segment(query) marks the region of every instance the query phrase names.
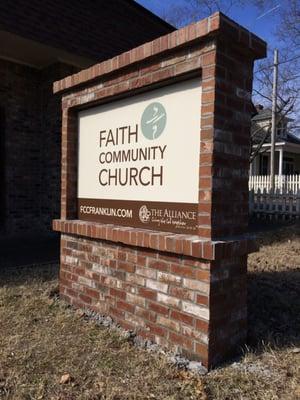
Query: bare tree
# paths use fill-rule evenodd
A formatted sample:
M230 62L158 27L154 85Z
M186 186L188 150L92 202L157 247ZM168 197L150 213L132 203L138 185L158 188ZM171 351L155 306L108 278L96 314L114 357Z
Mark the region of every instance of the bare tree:
M162 17L175 26L178 27L194 22L200 19L208 16L212 14L217 11L220 11L227 15L231 9L235 6L243 6L246 0L186 0L179 4L173 3L164 9Z
M270 122L263 126L260 126L254 122L252 125L250 140L251 145L250 147L249 162L252 163L256 156L260 153L261 154L268 150L267 149L263 150L263 146L269 139L271 135L271 119ZM279 126L289 114L293 111L295 102L292 98L288 98L286 101L282 101L281 106L277 108L277 112L276 125Z
M286 118L292 119L293 123L289 127L289 132L297 135L300 129L299 115L300 103L300 0L289 0L288 7L278 6L278 1L272 0L252 0L250 3L260 11L259 19L268 16L274 12L279 13L279 26L274 26L274 30L277 36L280 56L277 114L276 120L278 125ZM173 2L170 8L165 9L164 14L165 18L171 23L178 27L200 19L211 14L216 11L221 11L226 14L230 13L233 8L242 7L246 4L243 0L186 0L177 5ZM268 58L258 63L254 73L253 104L262 104L267 108L271 108L273 53L272 48ZM252 161L262 149L265 142L269 140L271 126L260 127L253 124L251 134L251 150L249 160Z
M273 8L278 7L279 19L279 23L276 27L276 34L279 40L283 42L290 47L288 49L295 51L300 50L300 0L289 0L285 2L278 2L278 0L253 0L253 4L258 8L264 13Z
M277 19L278 23L274 28L274 33L278 41L276 45L279 49L280 54L279 71L279 92L278 111L285 114L288 109L288 113L293 120L289 127L290 133L300 137L300 55L300 0L290 0L286 3L273 0L253 0L253 4L258 7L263 14L275 8L279 15ZM272 82L271 83L272 57L272 50L270 53L270 59L264 60L258 63L255 74L254 98L256 102L264 101L265 105L269 105Z

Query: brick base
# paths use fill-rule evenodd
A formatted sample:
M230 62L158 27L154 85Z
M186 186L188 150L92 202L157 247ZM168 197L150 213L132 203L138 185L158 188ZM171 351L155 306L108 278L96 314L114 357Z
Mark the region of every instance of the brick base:
M61 238L61 256L60 293L62 298L77 308L89 309L101 314L109 315L125 329L136 331L139 336L149 339L161 345L183 353L191 358L200 359L207 368L211 367L236 350L238 345L244 343L246 335L246 256L219 261L211 261L139 247L125 245L103 240L92 240L77 236L63 234Z

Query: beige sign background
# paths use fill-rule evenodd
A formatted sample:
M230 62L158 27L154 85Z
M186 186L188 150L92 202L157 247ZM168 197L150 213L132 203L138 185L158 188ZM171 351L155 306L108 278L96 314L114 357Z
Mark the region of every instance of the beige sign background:
M166 231L186 232L196 229L197 221L198 188L199 180L201 87L201 79L193 79L154 90L149 92L83 111L79 115L78 204L79 218L89 220L135 226L154 228Z

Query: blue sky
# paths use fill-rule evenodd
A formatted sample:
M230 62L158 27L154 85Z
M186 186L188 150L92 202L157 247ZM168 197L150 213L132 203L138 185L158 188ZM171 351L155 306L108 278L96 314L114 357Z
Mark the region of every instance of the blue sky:
M227 14L231 18L248 29L249 30L268 42L269 50L272 50L277 45L276 34L276 27L278 23L278 19L280 8L285 6L286 0L278 1L278 7L272 11L273 7L269 7L267 14L263 16L264 12L251 5L247 5L231 8ZM178 5L181 5L185 2L182 0L136 0L142 5L161 17L165 13L168 8Z
M298 54L292 47L288 48L282 43L278 42L276 31L280 25L280 15L289 5L289 0L284 0L272 1L264 0L265 10L261 10L252 5L250 1L245 0L243 5L231 7L228 12L224 12L232 19L267 42L268 46L268 55L269 63L272 63L273 57L273 52L274 48L279 48L279 62L284 55L288 57ZM162 17L167 16L168 10L176 8L187 4L189 0L135 0L139 3L154 13ZM266 102L264 97L260 97L256 95L254 101L270 106L269 102ZM212 13L206 10L201 13L202 15L201 19ZM299 87L300 82L296 80L291 80L291 86L295 85ZM261 68L261 64L255 62L255 69ZM254 80L254 87L260 90L256 80ZM227 6L227 0L222 0L223 5ZM281 75L281 67L279 67L279 78ZM273 70L270 67L270 78ZM273 4L267 7L267 3ZM233 0L228 0L229 4ZM297 111L297 116L300 114Z

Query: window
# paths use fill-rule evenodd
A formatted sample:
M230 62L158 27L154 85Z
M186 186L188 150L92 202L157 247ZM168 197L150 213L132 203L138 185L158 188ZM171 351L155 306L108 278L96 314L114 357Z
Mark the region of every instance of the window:
M294 159L290 157L283 157L283 175L290 175L294 174Z
M285 122L279 122L277 128L277 136L282 138L286 138L287 127Z
M268 175L268 156L266 155L260 155L259 173L261 175Z

